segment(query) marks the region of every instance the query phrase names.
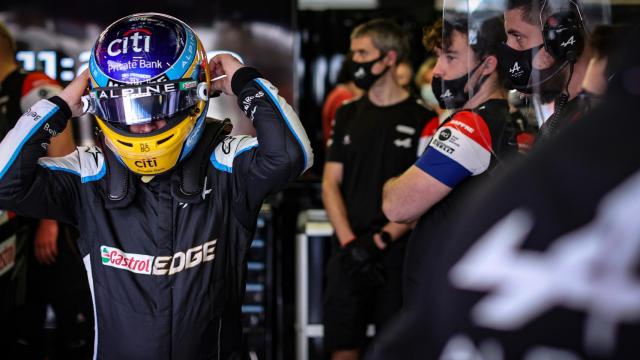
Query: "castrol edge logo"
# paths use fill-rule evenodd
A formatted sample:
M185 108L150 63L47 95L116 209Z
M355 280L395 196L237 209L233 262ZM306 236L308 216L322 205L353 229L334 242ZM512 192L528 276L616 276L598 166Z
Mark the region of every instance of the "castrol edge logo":
M119 249L107 246L101 246L101 254L102 264L124 270L140 274L155 275L172 275L187 269L200 265L201 263L213 261L215 257L215 251L217 239L213 240L189 249L185 252L178 252L170 256L152 256L141 254L126 253Z

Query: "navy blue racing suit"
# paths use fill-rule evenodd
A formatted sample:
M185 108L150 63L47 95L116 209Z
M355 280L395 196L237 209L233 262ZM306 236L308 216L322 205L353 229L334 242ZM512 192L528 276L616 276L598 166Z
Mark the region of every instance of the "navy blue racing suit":
M159 175L146 184L137 177L128 186L129 202L124 206L108 196L110 173L118 165L107 146L78 147L74 153L62 158L46 158L45 148L51 137L64 129L71 114L65 102L56 97L38 102L20 118L17 125L0 144L0 208L10 209L28 216L51 218L77 226L80 233L79 246L91 286L95 315L95 357L113 359L210 359L229 358L238 354L241 335L240 310L245 284L246 256L252 237L258 212L265 196L281 189L312 165L313 157L306 134L297 116L274 87L253 68L241 68L232 78L232 87L244 112L253 120L258 136L228 136L206 155L207 167L200 202L183 202L176 197L175 174L182 165L178 165L171 173Z

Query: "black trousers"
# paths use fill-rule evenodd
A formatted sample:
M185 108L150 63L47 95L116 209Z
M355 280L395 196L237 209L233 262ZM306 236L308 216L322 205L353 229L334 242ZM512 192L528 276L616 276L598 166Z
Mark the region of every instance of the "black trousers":
M362 349L366 344L366 329L368 324L375 324L377 334L402 306L402 273L406 242L406 236L390 245L382 255L380 260L385 270L387 280L385 284L376 288L363 288L347 275L339 259L337 240L334 240L335 248L328 262L326 272L326 284L324 296L324 331L325 351L330 352L341 350Z

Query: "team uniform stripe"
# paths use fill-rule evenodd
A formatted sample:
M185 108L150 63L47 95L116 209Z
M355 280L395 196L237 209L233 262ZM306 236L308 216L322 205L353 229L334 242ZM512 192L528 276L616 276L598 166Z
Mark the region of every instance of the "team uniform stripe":
M222 163L215 158L215 155L212 155L210 159L213 166L217 169L224 172L230 173L234 172L233 171L232 165L230 166Z
M297 115L291 107L282 97L278 96L277 89L266 80L264 79L256 79L257 84L267 93L277 108L289 129L300 146L304 156L304 167L303 172L309 169L313 163L313 155L309 141L304 129Z
M481 146L485 148L487 151L491 151L492 145L492 141L489 129L485 121L479 114L468 111L462 111L453 115L452 119L443 125L443 127L448 127L454 129L456 129L461 132Z
M0 144L0 179L2 179L15 160L22 150L24 145L33 135L36 131L40 129L43 125L58 109L57 105L47 100L41 100L32 107L30 112L22 115L13 129L11 129ZM38 120L34 121L33 113L42 117Z
M83 176L81 177L81 181L82 183L86 183L99 180L100 179L106 174L106 166L103 164L98 173L94 175L90 176Z
M38 160L38 164L43 167L53 171L63 171L80 177L83 184L101 179L106 173L106 165L102 154L97 147L80 146L72 153L63 157L43 157Z
M428 149L433 149L448 157L462 166L466 169L473 175L477 175L483 173L489 166L491 159L491 152L483 146L469 137L464 133L454 127L443 127L438 130L429 144Z
M463 166L449 157L434 148L429 147L416 163L416 166L447 186L453 188L466 178L471 176L471 172Z
M235 156L233 157L236 157L247 151L248 151L254 148L258 147L257 141L256 143L248 146L236 152Z
M210 158L212 165L218 170L230 173L233 173L233 162L235 158L245 152L249 151L259 146L257 138L246 136L234 136L227 138L217 146ZM230 147L226 152L224 149L225 147Z
M93 304L94 326L94 348L93 359L96 360L97 356L99 343L98 342L99 337L98 326L98 320L96 308L97 308L92 272L92 268L91 263L90 254L83 257L83 261L86 271L89 285Z

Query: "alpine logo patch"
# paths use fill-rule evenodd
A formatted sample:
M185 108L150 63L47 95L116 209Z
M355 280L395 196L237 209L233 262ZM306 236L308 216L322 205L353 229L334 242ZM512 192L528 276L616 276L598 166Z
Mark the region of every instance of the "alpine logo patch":
M571 36L566 42L562 42L561 45L561 47L567 47L569 45L574 45L576 42L574 38L574 36Z
M512 68L509 69L509 72L512 74L516 73L516 72L520 71L520 67L518 63L519 62L515 62Z

